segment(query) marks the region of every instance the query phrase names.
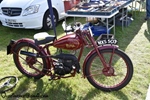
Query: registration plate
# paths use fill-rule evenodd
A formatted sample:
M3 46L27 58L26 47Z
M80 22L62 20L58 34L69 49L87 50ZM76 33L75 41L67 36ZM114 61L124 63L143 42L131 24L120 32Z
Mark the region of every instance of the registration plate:
M106 39L102 40L97 40L97 44L100 46L101 45L109 44L114 45L116 45L118 41L115 39Z
M5 22L8 23L16 23L16 20L14 19L5 19Z
M9 44L8 46L7 44L7 55L12 53L11 48L12 50L12 46L15 44L15 40L11 40Z

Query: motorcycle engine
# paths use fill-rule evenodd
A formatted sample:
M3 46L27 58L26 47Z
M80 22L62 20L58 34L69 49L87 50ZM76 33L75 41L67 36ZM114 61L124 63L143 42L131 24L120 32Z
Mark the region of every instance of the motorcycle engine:
M71 73L72 70L75 69L76 69L79 74L80 66L78 60L74 55L68 54L58 54L60 55L53 56L53 58L57 58L59 60L56 62L54 62L55 67L54 70L55 74L62 75L68 74Z

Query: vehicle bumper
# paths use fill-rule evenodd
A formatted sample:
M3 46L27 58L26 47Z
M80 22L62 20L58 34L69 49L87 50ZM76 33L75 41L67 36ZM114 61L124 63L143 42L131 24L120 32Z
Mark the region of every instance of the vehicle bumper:
M39 14L39 15L36 14L34 15L23 16L11 17L3 15L0 16L1 21L3 26L14 28L18 28L33 29L41 29L43 25L42 22L43 24L43 14Z

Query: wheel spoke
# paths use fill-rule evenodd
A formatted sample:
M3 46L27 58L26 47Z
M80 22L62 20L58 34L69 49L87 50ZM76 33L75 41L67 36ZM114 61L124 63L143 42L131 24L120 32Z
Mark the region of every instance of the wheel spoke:
M101 75L104 73L102 73L102 69L94 69L96 70L92 70L91 73L93 73L86 77L92 76Z

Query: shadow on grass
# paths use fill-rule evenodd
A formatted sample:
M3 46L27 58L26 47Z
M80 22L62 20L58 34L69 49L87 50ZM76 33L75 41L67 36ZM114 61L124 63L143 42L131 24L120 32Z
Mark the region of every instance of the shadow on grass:
M148 20L147 23L147 31L146 29L144 34L146 38L150 41L150 20Z
M47 86L47 87L44 88L49 88L47 92L44 93L48 94L48 99L51 100L75 100L76 97L77 99L77 95L74 93L73 92L71 87L68 86L70 85L63 82L58 80L59 81L52 81L49 83L46 84L51 85L51 88Z
M87 93L89 94L85 94L87 95L81 100L93 100L93 99L96 95L100 95L102 93L103 95L104 92L100 90L96 89L92 89ZM121 91L113 91L115 92L111 92L111 95L112 94L118 99L116 100L121 100L121 99L125 100L129 100L127 96L128 95L126 95ZM106 100L111 98L108 96L106 96L105 100L106 98ZM110 92L105 92L106 95L109 94ZM104 98L103 97L103 99L104 99Z
M128 96L121 91L115 91L117 92L113 92L113 95L117 98L119 99L117 100L129 100Z
M84 97L79 96L75 93L73 91L72 87L69 87L69 83L65 83L65 82L59 80L53 81L43 82L42 78L37 81L34 81L34 79L25 77L23 76L19 76L21 77L18 77L20 81L15 90L12 94L6 96L8 97L4 98L7 100L40 100L93 100L94 97L98 95L99 96L104 94L104 92L100 90L93 88L89 90L87 91L89 91ZM115 91L110 93L112 94L119 100L121 99L125 100L129 100L127 96L121 91ZM107 96L105 98L105 99L109 99L111 97ZM110 92L105 92L106 95L109 94ZM36 86L31 86L34 84ZM35 87L34 88L34 89L31 88Z
M136 16L132 23L128 26L123 28L119 26L120 27L116 27L116 35L115 36L118 41L119 48L123 50L125 50L127 46L128 46L135 36L139 31L140 30L142 25L145 21L144 19L145 15L145 12L141 12L137 15L139 16Z
M69 87L69 84L67 84L59 80L53 81L49 81L45 82L44 83L42 79L40 79L36 81L34 81L34 79L21 76L19 78L19 84L18 82L17 86L14 91L9 94L4 98L7 100L27 100L25 99L32 100L75 100L77 97L78 99L79 100L79 96L78 98L77 95L72 92L72 88Z

